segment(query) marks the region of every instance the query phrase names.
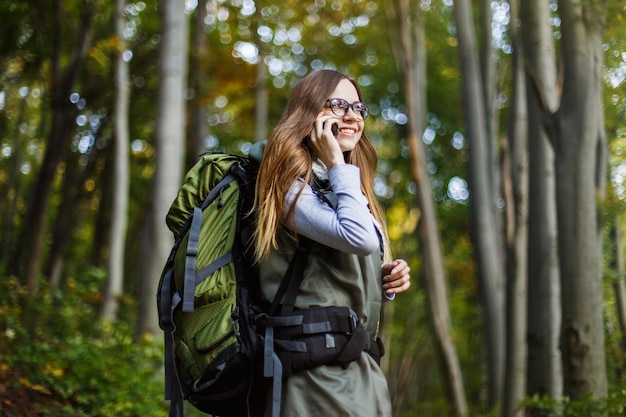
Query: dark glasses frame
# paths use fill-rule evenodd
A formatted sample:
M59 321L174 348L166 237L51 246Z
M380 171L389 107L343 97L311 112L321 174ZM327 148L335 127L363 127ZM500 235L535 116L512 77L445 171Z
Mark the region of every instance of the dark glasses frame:
M330 98L325 101L328 103L331 110L335 116L340 117L345 116L350 108L356 113L354 114L360 114L363 120L367 119L369 114L369 110L368 106L364 103L359 101L352 103L347 102L345 99L339 98Z

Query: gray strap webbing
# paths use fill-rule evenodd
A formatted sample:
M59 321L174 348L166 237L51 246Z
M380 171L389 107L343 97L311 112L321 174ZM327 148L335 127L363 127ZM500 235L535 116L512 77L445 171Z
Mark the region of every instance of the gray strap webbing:
M264 366L263 377L271 377L273 374L273 366L272 364L273 360L274 348L273 350L274 342L274 336L273 338L274 331L273 327L268 327L265 329L264 350Z
M280 415L281 398L282 386L282 364L277 354L274 351L273 355L274 373L272 393L272 417L279 417Z
M209 276L219 269L231 262L232 262L232 252L228 252L212 262L196 274L195 279L195 285L197 285L203 281Z
M329 320L324 322L310 323L302 325L302 334L310 334L327 333L332 331L333 329Z
M178 293L175 293L172 298L170 313L172 320L170 338L170 348L166 348L166 356L168 356L168 350L170 358L170 373L169 378L166 373L166 381L169 380L172 385L170 396L170 404L169 417L184 417L184 398L178 374L176 367L174 349L174 333L176 326L173 322L173 313L175 309L180 303L182 299Z
M278 356L274 350L274 339L273 335L274 331L273 327L267 327L265 331L264 356L264 377L272 377L272 402L271 406L272 412L271 417L279 417L280 415L281 396L282 388L282 364Z
M301 325L304 319L303 315L294 315L290 316L265 316L257 320L262 326L273 327L281 327Z
M160 296L161 308L161 321L165 327L167 326L171 326L172 322L172 317L170 316L171 302L171 280L173 271L171 267L164 275L161 290Z
M213 187L207 196L201 207L202 211L209 206L227 187L229 183L236 179L236 175L229 173Z
M183 300L182 311L187 312L192 312L194 309L195 277L197 256L201 226L202 224L202 209L199 207L194 207L194 213L189 233L186 251L185 274L183 288Z
M182 310L185 312L190 312L194 310L194 298L196 279L196 267L197 253L199 244L200 232L202 224L202 211L217 198L218 198L231 181L237 178L232 174L228 174L214 187L211 190L200 207L194 207L194 211L190 228L186 251L185 274L183 288L183 303Z
M165 350L164 354L165 380L165 400L172 398L175 387L171 376L174 369L172 366L174 364L173 351L173 325L171 313L171 296L170 292L171 286L172 268L165 273L162 284L160 297L161 301L161 319L164 329L164 340Z
M160 297L161 301L161 317L164 329L164 357L165 379L165 400L171 400L169 414L170 417L183 417L183 395L176 370L174 350L174 337L175 325L173 322L173 310L180 302L180 297L176 293L174 298L171 296L172 274L172 268L165 273L163 280Z

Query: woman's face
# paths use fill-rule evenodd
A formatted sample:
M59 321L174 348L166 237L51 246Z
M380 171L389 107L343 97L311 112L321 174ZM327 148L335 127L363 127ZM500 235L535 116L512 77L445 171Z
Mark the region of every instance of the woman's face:
M352 151L360 139L364 128L364 119L360 112L355 112L353 108L349 107L346 112L342 107L333 113L330 107L330 103L326 101L323 111L328 115L333 116L333 119L329 120L330 123L336 123L339 127L336 139L342 152ZM342 79L327 99L342 99L346 101L350 104L356 103L360 101L357 91L353 84L348 79Z

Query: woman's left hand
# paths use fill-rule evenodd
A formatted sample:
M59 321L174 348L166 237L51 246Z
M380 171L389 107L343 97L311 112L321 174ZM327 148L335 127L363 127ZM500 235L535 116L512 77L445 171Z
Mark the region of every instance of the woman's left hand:
M410 268L404 259L397 259L390 263L384 264L382 267L383 281L383 289L387 295L397 294L406 291L410 286Z

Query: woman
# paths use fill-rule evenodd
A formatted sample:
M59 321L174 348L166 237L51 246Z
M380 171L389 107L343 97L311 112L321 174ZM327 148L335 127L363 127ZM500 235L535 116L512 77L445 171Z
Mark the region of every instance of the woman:
M260 163L256 186L258 222L254 238L263 296L268 301L273 299L298 244L298 236L303 236L313 241L295 305L297 309L333 306L344 306L352 309L372 340L377 339L381 305L384 297L390 299L409 288L409 268L404 260L390 260L383 212L373 192L377 155L363 128L369 110L362 100L358 84L344 74L331 70L320 70L308 75L295 87L280 121L268 140ZM285 382L281 405L281 416L391 416L391 408L386 380L377 362L364 350L357 359L344 366L323 365L291 375ZM317 191L331 188L337 204L329 204Z

